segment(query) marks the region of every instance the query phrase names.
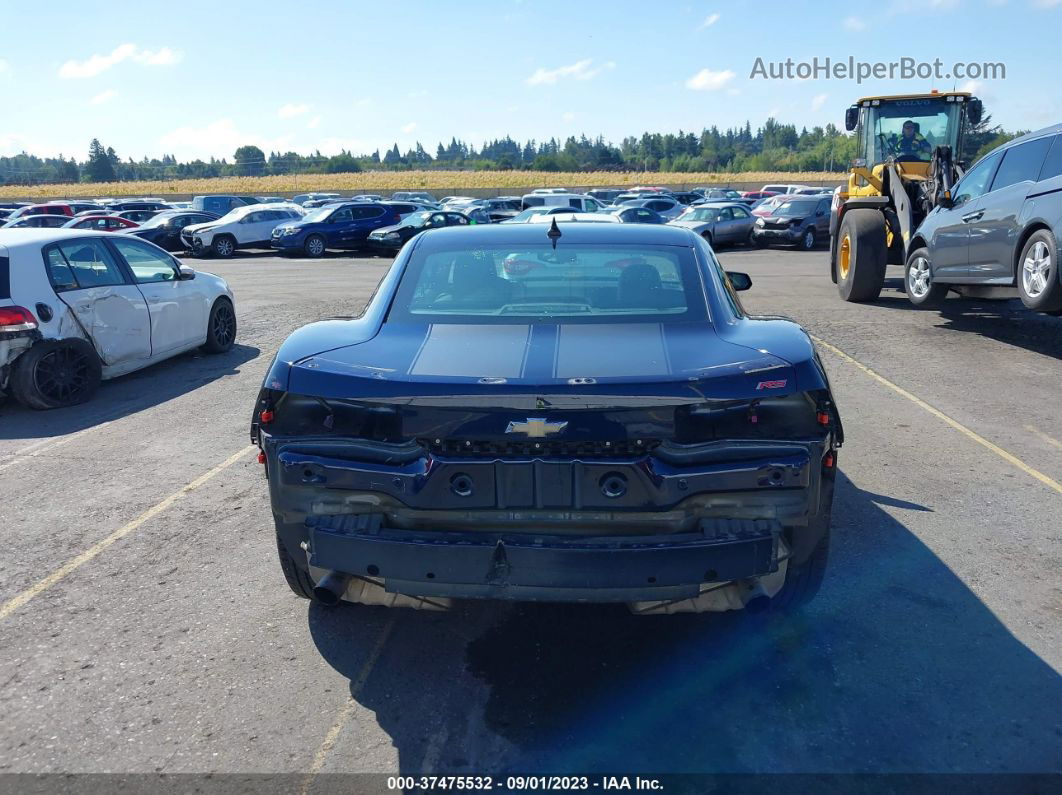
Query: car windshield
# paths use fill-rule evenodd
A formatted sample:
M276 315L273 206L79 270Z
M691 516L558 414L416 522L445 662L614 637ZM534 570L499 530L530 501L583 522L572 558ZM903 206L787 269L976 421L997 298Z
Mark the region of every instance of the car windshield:
M304 215L301 220L311 223L324 221L328 219L330 215L334 212L336 208L331 206L326 206L311 210Z
M799 216L810 215L814 210L817 203L815 201L799 200L794 201L785 201L778 205L772 212L773 215L788 215Z
M431 211L422 211L411 214L404 219L405 225L416 227L421 227L426 225L434 213Z
M689 210L682 214L679 219L685 221L713 221L717 219L718 215L718 210L713 208L699 208Z
M537 207L524 210L512 218L512 222L526 222L532 217L548 212L549 208L541 207Z
M554 249L548 244L458 248L413 255L405 271L389 320L438 323L453 322L488 324L527 323L577 323L652 322L706 319L707 311L693 255L689 249L674 246L571 244Z
M159 213L144 221L140 226L141 229L147 229L162 226L167 222L180 213L164 213Z

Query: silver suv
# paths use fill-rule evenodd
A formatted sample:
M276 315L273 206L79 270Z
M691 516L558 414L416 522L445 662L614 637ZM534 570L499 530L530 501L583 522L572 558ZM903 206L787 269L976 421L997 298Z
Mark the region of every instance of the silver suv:
M1062 123L1016 139L982 157L951 190L951 200L935 208L924 220L913 237L905 269L905 286L908 299L917 306L938 305L951 290L970 297L995 298L1020 297L1026 308L1055 315L1062 314L1062 283L1059 276L1058 230L1062 229Z

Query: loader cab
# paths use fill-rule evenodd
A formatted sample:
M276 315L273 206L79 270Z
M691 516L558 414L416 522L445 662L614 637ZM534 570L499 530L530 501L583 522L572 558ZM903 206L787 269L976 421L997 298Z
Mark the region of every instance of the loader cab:
M861 168L877 174L876 168L891 159L895 161L904 175L919 179L927 176L934 149L939 146L949 146L957 158L961 151L962 139L967 125L980 122L981 102L967 93L951 92L893 97L872 97L860 99L846 111L846 129L856 132L858 147L850 187L856 192L867 184L856 172Z

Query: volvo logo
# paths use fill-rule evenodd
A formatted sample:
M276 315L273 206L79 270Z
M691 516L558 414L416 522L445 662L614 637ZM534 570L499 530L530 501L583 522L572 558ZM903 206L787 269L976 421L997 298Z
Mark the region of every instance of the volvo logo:
M557 422L550 422L543 418L528 418L524 421L513 421L509 422L505 432L508 434L513 433L522 433L531 438L543 438L548 435L560 432L569 424L565 421Z

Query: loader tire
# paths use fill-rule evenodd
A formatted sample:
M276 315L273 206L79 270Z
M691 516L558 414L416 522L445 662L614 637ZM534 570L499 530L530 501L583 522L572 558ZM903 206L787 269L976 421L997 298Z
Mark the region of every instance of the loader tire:
M863 302L877 300L884 285L887 249L884 217L878 210L861 208L850 210L843 216L838 234L838 245L836 270L838 291L844 300L850 302Z

